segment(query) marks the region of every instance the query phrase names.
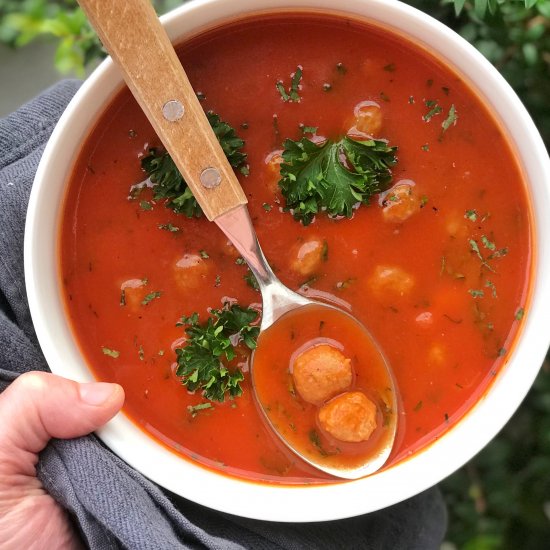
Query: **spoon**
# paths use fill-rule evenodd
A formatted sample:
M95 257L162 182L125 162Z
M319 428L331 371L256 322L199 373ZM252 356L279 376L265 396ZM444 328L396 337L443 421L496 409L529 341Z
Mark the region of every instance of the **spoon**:
M245 260L258 282L263 304L260 335L282 316L296 309L311 306L331 308L351 318L348 313L331 305L311 300L289 289L280 282L266 261L259 244L246 205L247 199L211 127L170 41L149 0L133 0L129 2L114 0L78 0L105 47L121 71L125 81L180 171L208 220L214 221L230 240ZM323 464L323 460L307 457L278 431L261 408L272 429L291 450L311 465L334 476L350 479L356 479L377 471L387 460L394 442L397 422L395 388L389 365L384 361L390 379L391 406L393 413L388 418L383 446L358 467L336 468ZM356 320L354 321L363 328L365 337L373 341L367 330Z

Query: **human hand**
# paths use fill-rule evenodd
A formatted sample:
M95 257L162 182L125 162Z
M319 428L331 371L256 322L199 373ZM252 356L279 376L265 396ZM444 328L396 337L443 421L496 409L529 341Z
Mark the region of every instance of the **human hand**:
M36 476L36 466L39 452L43 450L51 438L67 439L85 435L97 429L111 419L122 406L124 399L123 389L118 384L98 383L81 384L49 373L33 372L20 375L0 396L0 547L4 550L17 550L29 548L67 549L82 547L79 539L71 526L66 513L46 491Z

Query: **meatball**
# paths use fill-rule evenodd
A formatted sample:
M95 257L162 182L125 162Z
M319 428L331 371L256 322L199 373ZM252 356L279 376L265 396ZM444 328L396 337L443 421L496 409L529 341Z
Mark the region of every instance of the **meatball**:
M294 362L292 372L295 386L300 396L307 402L318 405L350 387L353 374L350 360L337 349L327 344L321 344L308 349L299 355Z
M396 223L403 222L414 214L420 211L421 206L421 202L414 189L414 183L410 180L402 180L384 194L382 203L383 205L383 214L385 221Z
M369 279L369 285L371 289L379 298L396 297L402 297L408 294L414 286L415 282L413 276L398 266L378 265Z
M268 188L273 194L278 194L279 190L278 182L280 178L280 165L283 163L282 150L277 150L271 152L265 159L265 163L268 170L269 177L268 182Z
M359 391L342 393L321 407L318 413L318 419L321 427L332 436L337 439L344 442L359 442L368 440L375 429L377 424L376 419L377 409L375 404L363 393Z
M280 165L283 161L282 150L275 150L268 154L265 159L265 163L269 169L278 174L280 169Z
M295 272L303 276L310 276L319 270L322 262L326 255L326 244L324 241L317 238L312 238L305 241L292 249L291 269Z
M138 312L147 293L146 285L148 280L142 279L130 279L123 282L121 286L121 292L120 301L121 305L127 307L129 311L134 313Z
M379 104L373 101L362 101L355 106L354 111L354 117L353 126L348 130L348 134L352 135L367 135L373 137L379 135L383 124L383 118L381 109Z
M458 211L452 211L447 214L445 220L445 229L452 238L466 239L470 233L473 220L467 218Z
M209 265L199 254L185 254L175 265L175 277L179 285L183 288L195 288L199 287L207 276L210 270Z
M438 343L434 343L428 350L427 363L428 366L441 366L445 364L447 359L448 354L446 348L443 344Z

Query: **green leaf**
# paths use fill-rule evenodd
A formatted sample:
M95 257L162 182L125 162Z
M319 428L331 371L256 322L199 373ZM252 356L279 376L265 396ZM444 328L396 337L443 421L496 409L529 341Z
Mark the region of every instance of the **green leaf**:
M177 325L187 325L186 329L187 339L183 347L176 348L177 366L176 374L189 391L201 391L207 400L224 402L227 393L233 397L239 396L243 393L240 383L245 378L240 369L229 368L227 364L236 357L235 347L241 342L251 350L255 348L260 328L254 324L259 316L258 312L250 308L243 308L236 304L230 305L226 303L221 310L212 310L207 322L203 324L199 324L199 315L195 313L188 317L183 317Z
M276 83L276 87L280 94L282 99L286 102L290 100L290 96L287 93L282 82L283 81L279 81L277 82Z
M8 7L0 6L0 40L6 41L19 47L24 46L44 36L56 38L59 42L55 54L54 63L59 72L64 74L73 72L78 76L84 76L86 64L91 60L105 55L98 38L92 30L84 14L74 1L67 0L63 3L46 2L45 0L31 0L18 3L18 8Z
M210 402L204 402L193 406L191 405L188 406L187 409L189 413L193 418L196 417L199 412L205 410L212 409L214 405Z
M537 11L543 16L547 18L550 18L550 0L545 0L543 1L539 1L536 6L537 7Z
M423 120L428 123L434 116L438 115L443 111L442 107L438 104L436 100L428 100L424 102L426 106L430 110L423 116Z
M258 282L252 271L248 270L246 274L242 278L246 281L247 285L254 289L254 290L259 291L260 289Z
M159 291L154 291L152 292L147 294L143 299L141 303L143 305L148 305L152 300L160 298L163 292Z
M346 136L338 142L328 140L319 145L304 136L299 142L288 139L284 142L283 161L280 170L281 178L279 186L286 201L285 211L292 211L295 218L307 226L319 211L324 211L331 216L352 216L355 204L368 204L371 196L386 189L392 180L391 169L397 162L396 154L397 148L388 146L387 142L382 140L372 140L358 141Z
M480 298L484 297L484 291L479 289L469 289L468 292L475 298Z
M102 350L103 354L115 359L119 357L120 356L120 352L116 350L108 348L109 347L102 347Z
M311 429L309 433L309 439L312 444L318 451L321 456L324 457L328 456L327 452L323 447L318 433L315 429Z
M546 26L545 22L542 22L538 24L533 24L526 29L525 35L525 39L532 41L536 41L542 39L546 32Z
M495 298L497 297L497 292L495 284L491 281L489 280L487 280L484 286L490 289L491 289L491 293L494 299Z
M471 22L464 25L459 29L459 33L463 38L469 42L474 43L479 37L479 30L476 24Z
M164 230L174 233L180 232L178 231L182 230L177 226L175 226L171 223L166 223L168 224L160 224L159 223L158 228Z
M482 235L481 238L482 243L485 248L491 250L491 251L495 251L497 246L484 235Z
M465 218L473 222L476 222L477 220L477 211L474 209L468 209L470 210L466 210L465 213L464 218Z
M250 345L246 344L250 349L255 349L255 341L259 333L259 327L252 324L257 320L259 315L256 310L249 308L245 309L236 304L226 307L221 310L212 310L212 313L217 319L216 323L223 326L224 331L229 332L232 336L234 341L245 341L245 335L254 339L254 343Z
M522 45L522 49L523 55L527 65L533 66L537 64L539 60L539 54L537 48L533 43L529 42Z
M286 90L282 81L276 81L276 88L281 96L282 100L285 102L300 102L301 98L299 94L299 90L300 84L302 77L303 72L302 67L298 66L295 71L291 76L291 83L289 88Z
M459 16L463 9L466 0L454 0L455 13L457 17Z
M521 307L516 311L515 316L515 320L519 320L523 319L525 312L523 307Z
M488 5L488 0L474 0L474 10L476 15L481 19L483 19L486 13Z
M142 168L147 174L154 185L153 194L155 200L165 200L167 206L179 214L183 214L188 217L198 217L202 216L202 211L186 182L170 156L167 152L152 147L148 154L142 158L141 163ZM217 114L209 112L207 118L231 166L235 168L242 167L246 161L247 155L240 150L244 145L244 141L238 137L234 129L228 124L220 120Z
M244 141L240 138L238 136L234 128L220 119L219 115L210 111L207 114L207 118L225 154L230 164L234 168L239 168L246 162L247 155L239 150L244 147Z
M442 126L442 132L446 132L450 127L456 125L457 119L458 121L458 116L456 112L456 109L454 104L452 104L450 108L447 116L445 120L443 121Z
M490 62L496 63L502 56L504 52L503 49L496 40L489 39L487 40L479 40L474 43L476 47Z
M55 53L54 61L56 69L62 74L67 74L73 71L80 77L84 76L84 57L82 53L75 45L75 38L69 35L61 40Z
M480 533L470 540L462 548L462 550L498 550L504 547L501 545L503 544L502 535L498 534L484 533Z

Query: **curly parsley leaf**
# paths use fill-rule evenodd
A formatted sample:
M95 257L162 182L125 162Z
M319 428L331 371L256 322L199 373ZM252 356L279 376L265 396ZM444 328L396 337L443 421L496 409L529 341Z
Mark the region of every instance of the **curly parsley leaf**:
M153 196L155 200L166 200L169 207L179 214L183 214L189 217L198 217L202 216L202 211L186 182L167 151L155 148L151 148L146 156L142 157L141 164L142 168L147 174L153 184ZM235 130L228 124L222 121L218 115L212 112L207 112L207 118L231 166L242 170L246 169L246 161L247 155L241 151L244 141L238 137Z
M207 118L230 164L234 168L239 168L243 166L248 156L240 150L244 145L244 141L240 138L238 136L234 128L220 119L219 115L212 112L207 112Z
M203 213L171 157L167 152L155 148L151 148L148 154L142 158L141 163L142 168L147 174L154 185L153 190L153 195L155 200L167 200L167 205L179 214L184 214L188 217L198 217Z
M178 363L176 374L189 391L201 390L206 399L223 402L227 393L232 397L240 396L243 392L240 383L244 378L241 369L231 369L228 365L236 356L235 347L241 342L251 350L255 349L260 327L252 324L258 319L258 312L250 308L243 308L236 304L225 304L222 310L212 310L211 315L205 323L199 324L199 315L195 313L188 317L183 317L177 325L186 325L187 340L183 347L175 349Z
M347 136L338 141L328 140L319 145L305 137L298 141L288 139L284 141L283 162L280 169L281 177L279 185L286 200L285 210L293 212L294 218L308 225L319 211L325 211L331 216L342 216L351 217L356 204L368 204L371 196L388 188L392 179L391 168L397 161L397 147L389 147L386 141L373 139L360 141Z

